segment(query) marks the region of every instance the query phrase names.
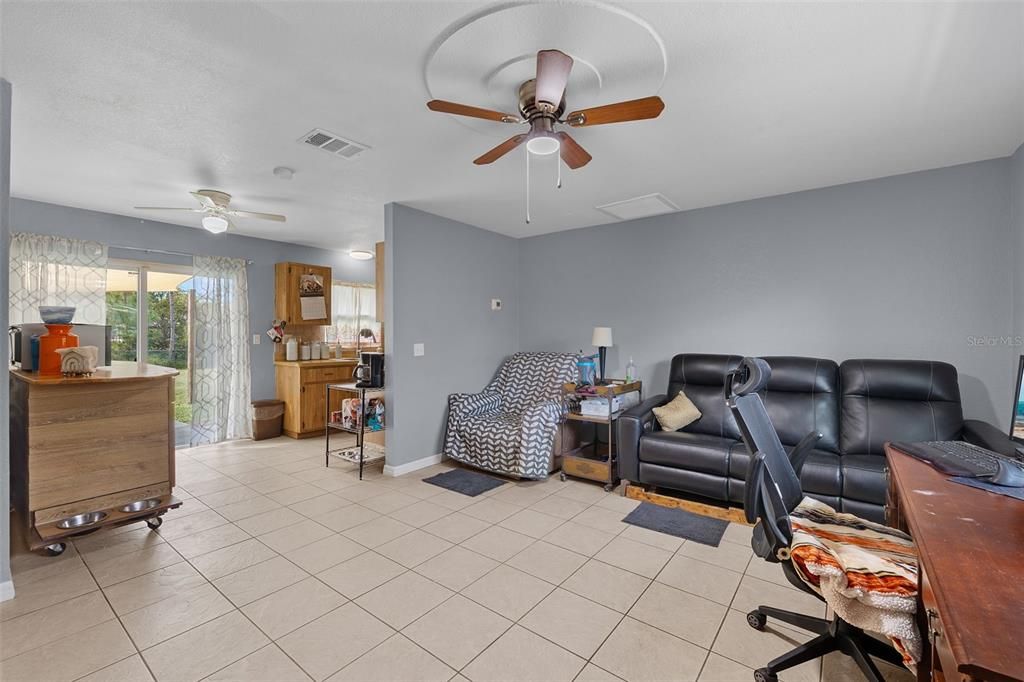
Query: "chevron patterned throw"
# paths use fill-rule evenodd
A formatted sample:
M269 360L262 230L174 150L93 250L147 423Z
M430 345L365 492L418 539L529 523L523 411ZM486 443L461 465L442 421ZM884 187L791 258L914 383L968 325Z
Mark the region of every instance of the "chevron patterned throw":
M500 368L495 378L480 393L449 395L449 411L444 442L444 455L477 468L526 479L545 479L548 475L551 456L559 423L564 419L565 409L562 397L562 384L575 380L576 356L568 353L515 353Z

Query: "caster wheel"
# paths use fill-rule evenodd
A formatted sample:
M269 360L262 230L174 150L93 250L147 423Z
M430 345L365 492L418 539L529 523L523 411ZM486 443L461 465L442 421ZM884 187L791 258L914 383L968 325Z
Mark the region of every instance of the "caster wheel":
M560 473L559 477L562 482L566 481L566 475L563 471L562 473Z
M769 672L767 668L761 668L754 671L754 678L755 682L778 682L778 678L776 674Z
M767 617L762 613L756 610L748 613L746 617L748 625L756 630L763 631L766 625Z
M611 484L605 484L604 487L604 491L607 492L611 492L614 490L614 486Z
M48 556L54 557L62 554L66 549L66 543L61 542L46 546L44 549L44 553Z
M162 517L155 517L153 518L147 519L146 523L149 528L153 530L157 529L161 526L163 521Z

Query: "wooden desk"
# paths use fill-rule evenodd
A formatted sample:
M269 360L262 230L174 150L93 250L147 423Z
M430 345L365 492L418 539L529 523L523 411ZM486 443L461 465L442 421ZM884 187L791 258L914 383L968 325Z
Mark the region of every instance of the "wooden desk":
M947 475L887 444L885 450L890 470L887 515L889 524L907 531L915 541L920 558L919 622L926 640L924 656L919 669L919 680L965 680L1024 681L1024 501L949 482Z

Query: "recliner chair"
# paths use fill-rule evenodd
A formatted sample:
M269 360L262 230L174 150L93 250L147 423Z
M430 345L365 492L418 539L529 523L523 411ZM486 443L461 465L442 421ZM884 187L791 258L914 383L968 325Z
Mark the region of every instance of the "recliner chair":
M794 464L798 469L820 435L812 432L787 456L759 395L771 374L769 364L760 358L745 358L740 367L730 378L731 391L727 403L733 414L751 456L750 466L746 477L744 509L748 522L757 524L753 530L752 546L755 553L764 560L780 564L788 581L797 588L822 599L820 595L804 583L790 559L789 550L793 538L790 514L805 498ZM884 678L871 659L875 657L895 665L902 665L902 656L892 647L836 616L829 620L767 606L761 606L747 614L748 625L762 631L770 617L816 634L814 639L771 661L766 666L755 671L755 682L774 682L779 672L838 650L852 658L870 682L883 682Z

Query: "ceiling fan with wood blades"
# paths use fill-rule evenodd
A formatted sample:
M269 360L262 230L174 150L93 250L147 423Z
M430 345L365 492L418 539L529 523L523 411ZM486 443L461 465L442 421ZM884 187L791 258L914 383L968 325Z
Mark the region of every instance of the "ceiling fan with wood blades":
M262 213L231 209L229 205L232 198L230 194L217 190L201 189L189 193L201 204L197 208L135 206L135 210L183 211L200 213L204 214L202 224L205 229L213 233L222 233L235 226L229 218L249 218L285 222L286 216L278 214Z
M562 117L566 109L565 90L574 60L559 50L550 49L537 52L536 77L521 84L518 93L518 115L440 100L431 100L426 106L434 111L512 124L530 124L529 132L514 136L474 160L477 165L490 164L524 143L533 154L550 154L558 151L563 162L574 170L587 164L593 158L567 132L554 130L556 124L580 127L657 118L665 108L661 97L654 96L574 111Z

